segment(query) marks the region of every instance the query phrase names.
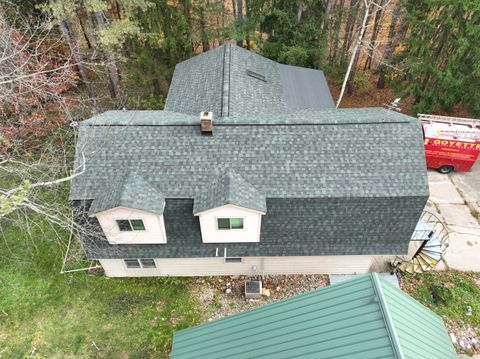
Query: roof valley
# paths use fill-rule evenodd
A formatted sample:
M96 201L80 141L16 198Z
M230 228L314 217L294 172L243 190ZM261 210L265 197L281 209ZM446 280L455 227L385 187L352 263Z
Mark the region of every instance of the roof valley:
M220 117L228 117L229 115L230 88L230 77L231 55L231 45L227 43L224 46L223 69L222 84L222 95L221 112Z

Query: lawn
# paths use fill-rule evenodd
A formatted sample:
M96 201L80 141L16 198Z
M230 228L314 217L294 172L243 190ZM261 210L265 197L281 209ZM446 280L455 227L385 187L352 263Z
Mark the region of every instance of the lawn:
M169 354L172 331L196 324L200 314L194 309L198 306L190 292L189 287L184 280L172 278L109 279L98 273L84 273L60 274L64 244L58 243L53 229L39 218L36 225L28 236L17 228L1 222L2 227L0 243L0 358L21 358L30 356L36 358L164 358Z
M404 275L404 290L425 305L441 316L449 327L449 331L455 333L456 337L469 336L466 332L476 331L476 337L480 335L479 331L480 325L480 273L470 273L454 271L432 271L419 275ZM470 354L472 354L477 350L471 349L461 348L457 346L457 350ZM467 315L467 306L471 306L471 315Z

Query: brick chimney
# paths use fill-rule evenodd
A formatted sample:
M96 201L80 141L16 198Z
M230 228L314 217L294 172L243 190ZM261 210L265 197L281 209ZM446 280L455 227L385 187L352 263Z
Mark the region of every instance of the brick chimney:
M212 135L213 133L213 112L204 111L200 113L200 127L202 135Z

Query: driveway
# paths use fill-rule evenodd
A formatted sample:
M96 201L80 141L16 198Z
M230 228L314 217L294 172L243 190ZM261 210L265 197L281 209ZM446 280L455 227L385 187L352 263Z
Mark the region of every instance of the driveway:
M443 175L433 170L429 170L428 173L430 188L430 198L426 209L437 214L446 224L450 234L450 244L445 256L443 262L438 265L436 269L443 269L448 268L466 271L480 271L480 163L477 163L471 172L455 172L448 175Z

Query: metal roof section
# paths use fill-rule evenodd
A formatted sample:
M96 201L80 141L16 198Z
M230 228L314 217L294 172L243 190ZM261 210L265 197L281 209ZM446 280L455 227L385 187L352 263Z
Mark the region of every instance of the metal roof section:
M201 212L207 211L216 208L229 204L248 209L264 213L266 212L266 200L265 196L259 193L251 184L246 181L237 173L230 169L228 169L212 180L210 184L194 198L193 214L197 215Z
M283 94L286 100L288 108L336 108L328 86L326 79L322 71L294 66L279 64L279 68Z
M376 272L345 282L293 297L221 319L176 332L173 338L171 359L259 358L353 358L414 358L419 359L435 357L450 358L457 357L441 318L376 275ZM420 325L413 319L428 319L428 322ZM408 317L413 306L414 318ZM409 328L409 335L405 337L405 328ZM400 303L405 300L409 303Z
M162 214L165 206L165 199L162 194L142 177L134 173L129 173L124 177L112 181L93 201L89 211L89 215L93 215L97 213L118 207L124 207L136 209L158 214Z

